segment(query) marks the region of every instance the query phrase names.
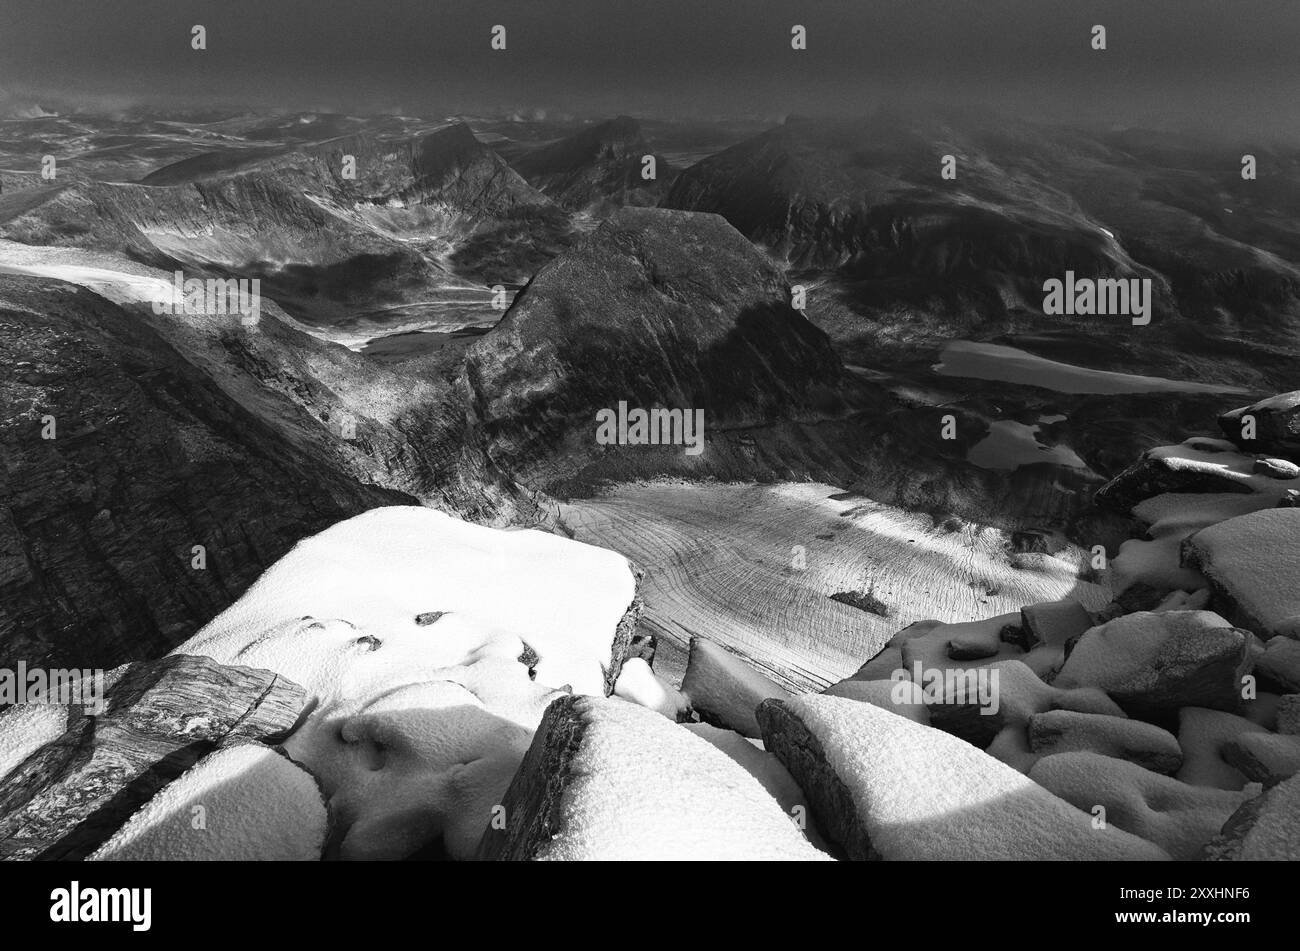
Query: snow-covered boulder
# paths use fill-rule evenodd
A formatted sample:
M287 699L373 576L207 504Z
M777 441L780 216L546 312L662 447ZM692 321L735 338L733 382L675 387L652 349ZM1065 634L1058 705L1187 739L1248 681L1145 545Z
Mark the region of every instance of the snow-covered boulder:
M1300 641L1282 637L1275 637L1268 642L1263 653L1256 658L1253 672L1265 688L1273 688L1283 693L1294 693L1300 690Z
M176 653L203 654L228 664L236 656L258 653L261 665L292 678L317 695L337 694L342 676L390 687L398 652L419 669L402 679L413 683L420 671L457 666L487 647L498 652L504 642L523 643L536 654L536 679L555 688L566 684L579 693L606 694L611 690L632 632L627 617L636 597L636 579L626 558L612 552L536 530L504 530L479 526L424 507L395 506L373 509L304 540L278 561L235 603L177 649ZM309 626L293 627L304 617L348 624L383 644L364 666L340 655L340 643ZM369 677L358 667L382 668Z
M925 704L921 688L910 681L894 680L865 681L850 679L832 685L823 691L823 695L840 697L873 704L925 725L929 725L929 710Z
M612 695L629 702L653 709L676 722L686 718L690 710L689 702L682 693L658 677L648 663L641 657L633 657L625 661Z
M92 861L254 861L313 861L322 858L328 831L328 813L319 788L311 774L278 752L261 744L242 744L210 753L184 774L161 790L103 845L87 858Z
M1162 613L1140 612L1119 617L1087 632L1078 641L1053 683L1059 687L1093 687L1103 690L1131 714L1142 716L1160 716L1190 704L1234 711L1241 703L1242 677L1250 667L1249 636L1214 613L1201 611L1175 611Z
M1179 723L1178 738L1184 757L1183 763L1176 775L1178 779L1188 784L1235 791L1243 788L1248 783L1248 778L1224 757L1225 748L1231 743L1248 734L1268 734L1267 730L1245 718L1228 712L1197 707L1185 707L1178 712Z
M995 737L1010 725L1023 730L1033 715L1055 709L1124 717L1124 711L1102 691L1091 687L1064 689L1056 684L1048 685L1021 660L1009 660L966 672L966 677L940 689L936 680L934 693L927 692L925 698L930 716L930 724L982 748L988 747ZM972 675L978 685L983 677L990 703L984 703L978 693L970 688Z
M747 738L734 731L721 729L704 723L683 724L683 728L704 739L726 754L758 781L776 801L785 814L794 818L812 843L824 849L826 845L816 830L805 794L778 758L763 749L759 741Z
M1126 760L1158 773L1173 774L1182 764L1182 752L1175 735L1159 727L1139 720L1064 710L1052 710L1029 717L1028 740L1031 751L1041 756L1070 752L1088 752Z
M1277 732L1288 735L1300 735L1300 694L1291 694L1281 698L1277 712Z
M1183 547L1183 561L1204 576L1217 596L1231 607L1229 617L1233 622L1266 638L1276 635L1300 638L1300 508L1275 508L1239 516L1204 529L1191 537Z
M1022 625L1033 645L1047 645L1064 647L1067 642L1081 635L1095 625L1092 616L1078 601L1068 599L1060 601L1040 603L1026 606L1021 610Z
M1250 452L1277 453L1300 461L1300 390L1273 396L1223 414L1218 418L1219 425L1230 440ZM1247 426L1247 416L1253 420L1253 438L1247 438L1252 432Z
M691 638L689 658L682 684L682 692L703 721L755 738L761 736L754 710L762 701L772 698L781 699L790 696L787 692L740 657L706 638L695 636Z
M1194 859L1237 807L1246 799L1248 794L1193 786L1126 761L1087 752L1074 752L1042 757L1029 772L1029 778L1057 796L1113 826L1155 843L1176 859Z
M1098 490L1096 500L1099 505L1127 514L1133 513L1138 503L1166 494L1259 494L1259 504L1276 505L1289 489L1300 487L1300 480L1280 480L1267 473L1256 472L1255 456L1226 440L1196 437L1177 445L1150 449L1135 463Z
M486 822L478 857L499 860L824 860L830 858L808 842L791 817L758 779L715 745L650 710L622 702L591 697L567 697L552 703L523 763L502 800L497 821Z
M520 762L548 703L563 692L605 694L616 682L635 622L636 576L623 556L543 532L494 530L416 506L373 509L305 540L269 569L247 593L179 649L276 671L303 685L318 701L312 714L285 747L320 779L337 824L342 858L400 858L439 838L452 858L467 857Z
M1014 769L961 740L866 703L821 695L811 695L785 702L767 701L758 709L766 746L780 757L809 796L821 833L838 843L851 858L969 860L1040 859L1167 859L1159 847L1115 828L1094 829L1090 816L1050 793Z
M1282 734L1266 733L1247 733L1227 742L1222 748L1221 754L1225 762L1237 769L1250 782L1258 782L1267 787L1300 773L1300 737Z
M1204 857L1209 860L1256 861L1300 861L1300 775L1265 791L1242 805L1225 823L1219 834L1207 845Z

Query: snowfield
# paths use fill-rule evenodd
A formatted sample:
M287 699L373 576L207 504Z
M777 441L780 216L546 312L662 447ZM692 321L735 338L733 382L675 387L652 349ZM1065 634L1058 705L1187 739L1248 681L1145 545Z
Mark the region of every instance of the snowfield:
M567 503L560 511L578 539L623 552L644 570L645 624L660 637L659 675L680 683L681 651L695 633L739 651L779 683L796 691L823 688L852 674L899 630L916 620L968 621L1019 610L1022 605L1071 596L1088 607L1099 607L1109 599L1106 588L1077 579L1082 552L1068 547L1056 556L1035 555L1027 568L1014 568L1007 558L1002 531L965 525L952 532L936 529L928 516L906 512L863 499L837 500L838 489L812 482L762 486L660 482L616 487L598 498ZM830 594L871 589L889 610L886 618L830 599Z

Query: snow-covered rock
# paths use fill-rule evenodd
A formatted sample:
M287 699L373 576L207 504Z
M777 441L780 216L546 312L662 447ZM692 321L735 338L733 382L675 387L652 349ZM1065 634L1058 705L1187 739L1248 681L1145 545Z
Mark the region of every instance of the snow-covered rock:
M1277 732L1288 735L1300 735L1300 694L1291 694L1281 698L1277 713Z
M691 638L689 658L681 690L700 717L707 722L755 738L761 736L754 710L763 701L771 698L782 699L790 696L784 689L752 667L736 654L702 637L695 636Z
M776 800L753 775L715 745L650 710L619 701L570 696L553 703L501 805L499 822L486 822L478 855L483 859L578 860L827 860L829 856L812 846Z
M972 691L955 682L952 690L942 692L936 700L926 696L932 726L953 734L981 748L987 747L1000 732L1012 725L1023 730L1033 715L1055 709L1124 717L1124 711L1102 691L1091 687L1064 689L1056 684L1048 685L1024 663L1018 660L998 662L972 674L987 676L993 703L985 705L972 695Z
M1248 734L1269 732L1262 727L1242 717L1223 711L1188 706L1180 710L1178 715L1179 723L1178 739L1184 755L1184 761L1175 777L1188 784L1235 791L1243 788L1248 783L1248 778L1224 758L1225 746Z
M689 702L682 693L660 679L646 661L638 656L625 661L612 695L629 702L655 710L676 722L685 718L690 710Z
M1092 616L1076 600L1068 599L1060 601L1040 603L1026 606L1021 610L1022 627L1026 631L1034 645L1047 645L1064 647L1066 643L1094 626Z
M1217 421L1228 438L1248 451L1278 453L1293 459L1300 459L1300 390L1276 395L1247 406L1237 408L1221 415ZM1254 421L1254 438L1246 438L1244 424L1248 415Z
M1049 791L1088 813L1104 818L1107 824L1158 844L1175 859L1194 859L1237 807L1246 799L1248 794L1193 786L1126 761L1087 752L1072 752L1043 757L1030 769L1029 778ZM1094 812L1100 806L1104 814Z
M1242 805L1225 823L1221 831L1206 847L1205 858L1210 860L1259 861L1300 861L1300 775L1265 791Z
M721 729L704 723L690 723L682 727L712 744L731 758L759 782L776 801L785 814L803 822L802 828L809 840L820 848L825 848L825 844L815 828L805 794L778 758L761 747L756 740L751 740L734 731Z
M1274 508L1236 517L1204 529L1191 537L1183 547L1184 562L1204 576L1217 596L1231 606L1229 617L1233 622L1266 638L1276 635L1300 637L1300 508Z
M1237 769L1250 782L1258 782L1267 787L1300 773L1300 737L1282 734L1266 733L1246 733L1229 741L1222 747L1221 754L1225 762Z
M1282 637L1275 637L1268 642L1263 653L1256 658L1253 671L1264 688L1273 688L1282 693L1295 693L1300 690L1300 641Z
M910 681L891 680L867 681L849 679L830 686L822 694L826 696L834 696L872 704L900 715L924 725L929 725L929 711L925 704L920 687Z
M509 531L481 527L420 507L388 507L367 512L304 541L267 571L246 594L179 649L276 671L305 686L318 700L314 711L285 748L319 778L338 826L343 858L401 858L439 837L453 859L471 855L493 804L499 803L549 702L568 690L603 695L616 681L635 623L636 579L626 559L614 553L537 531Z
M0 852L11 858L82 859L100 845L160 789L216 747L253 741L278 742L291 732L309 704L302 688L269 671L221 665L206 657L172 656L133 664L112 672L102 711L96 715L76 714L63 734L33 751L0 780Z
M31 754L46 744L60 737L66 731L68 720L68 708L62 705L42 704L18 704L0 711L0 780L7 775Z
M234 656L258 654L259 665L287 675L321 697L338 693L346 672L349 692L418 681L425 671L457 666L476 653L522 642L536 652L536 679L553 687L569 684L576 693L604 694L611 690L631 631L624 619L636 596L636 579L625 557L541 531L489 529L424 507L394 506L371 510L304 540L268 570L239 600L177 649L177 653L203 654L228 664ZM360 665L355 656L341 657L341 639L322 637L318 628L293 626L306 617L350 625L382 644ZM441 612L434 624L419 620ZM407 663L417 668L402 675Z
M1138 715L1163 715L1189 704L1235 710L1241 701L1242 677L1249 668L1248 633L1236 629L1217 614L1201 611L1175 611L1162 613L1140 612L1119 617L1087 632L1078 641L1053 683L1060 687L1092 687L1102 689L1129 712Z
M161 790L102 846L87 858L92 861L254 861L313 861L322 858L328 830L328 813L317 782L307 771L269 747L258 744L242 744L213 752Z
M1182 752L1175 735L1159 727L1139 720L1062 710L1053 710L1031 716L1028 726L1029 748L1041 756L1070 752L1088 752L1126 760L1158 773L1173 774L1182 764Z
M1090 817L991 756L958 739L867 703L812 694L788 702L765 702L758 711L767 747L778 755L810 797L821 833L838 843L851 858L972 860L1037 859L1167 859L1161 848L1113 827L1095 829Z

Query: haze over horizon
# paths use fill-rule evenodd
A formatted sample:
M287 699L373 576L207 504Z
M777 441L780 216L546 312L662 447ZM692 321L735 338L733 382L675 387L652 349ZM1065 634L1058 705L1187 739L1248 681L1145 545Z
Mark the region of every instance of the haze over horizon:
M974 5L957 0L792 3L787 0L662 0L653 4L498 0L480 4L392 0L381 5L285 0L271 4L244 0L199 9L155 0L110 0L92 7L69 0L12 0L0 15L0 112L11 114L38 106L59 111L110 112L139 106L427 114L549 112L594 116L619 113L700 118L863 113L876 106L939 102L1064 123L1107 124L1292 139L1300 125L1300 81L1294 63L1300 43L1300 7L1282 0L1152 0L1141 5L1105 0L1073 4L998 0ZM488 39L495 23L508 27L507 51L492 51ZM190 27L198 22L207 28L207 51L190 49ZM791 25L807 27L808 50L790 49ZM1107 26L1107 50L1090 49L1092 25Z

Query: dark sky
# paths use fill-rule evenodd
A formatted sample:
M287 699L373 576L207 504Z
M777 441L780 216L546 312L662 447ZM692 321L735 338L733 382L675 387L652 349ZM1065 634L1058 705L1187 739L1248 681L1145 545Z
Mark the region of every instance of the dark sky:
M538 108L580 114L628 112L663 116L865 112L881 101L960 101L1038 117L1291 136L1300 130L1300 0L633 0L1 0L0 5L0 100L78 104L88 110L146 103L441 114ZM489 50L489 30L496 23L507 25L509 48L504 54ZM188 29L197 22L208 27L208 51L191 52ZM1092 24L1107 25L1109 49L1100 54L1088 48ZM797 22L808 27L809 50L791 51L789 28Z

